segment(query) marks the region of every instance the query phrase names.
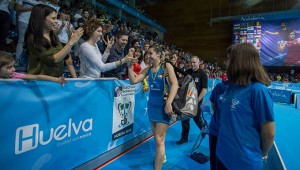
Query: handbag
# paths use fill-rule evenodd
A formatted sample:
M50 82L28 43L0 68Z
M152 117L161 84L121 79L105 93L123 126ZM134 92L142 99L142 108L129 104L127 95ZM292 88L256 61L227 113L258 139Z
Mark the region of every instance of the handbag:
M193 117L197 115L198 107L198 102L197 100L198 94L194 80L191 75L187 74L183 71L178 68L168 61L166 62L168 62L173 66L175 73L177 76L178 81L178 85L179 87L176 95L172 103L172 106L174 114L169 116L174 120L179 120L179 121L188 119ZM168 96L168 82L167 80L168 74L166 70L166 63L164 63L164 71L163 75L164 83L164 97L165 101L167 100ZM179 77L177 73L177 72L181 73L184 77Z

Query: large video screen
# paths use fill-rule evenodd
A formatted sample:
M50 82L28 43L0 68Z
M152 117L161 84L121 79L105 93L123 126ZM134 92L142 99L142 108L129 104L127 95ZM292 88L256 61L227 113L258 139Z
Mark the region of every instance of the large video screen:
M244 21L235 21L233 27L233 43L239 43L248 42L253 44L259 51L261 59L262 64L265 66L300 66L300 19L288 19L286 20L276 20Z

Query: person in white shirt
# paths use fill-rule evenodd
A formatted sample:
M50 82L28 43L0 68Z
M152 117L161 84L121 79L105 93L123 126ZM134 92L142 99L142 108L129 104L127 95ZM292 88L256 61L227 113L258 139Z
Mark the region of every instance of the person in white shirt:
M129 53L127 56L120 60L114 62L108 63L106 63L107 58L110 53L110 50L113 44L113 39L108 39L107 42L108 42L107 47L103 55L101 54L99 49L96 43L98 41L102 38L103 35L102 30L101 23L99 20L95 19L91 19L86 22L83 26L84 32L88 38L88 40L82 44L81 45L79 49L80 67L80 77L83 78L100 78L101 76L101 72L103 72L108 71L117 67L124 63L130 63L137 62L137 59L133 58L133 53Z
M57 28L56 33L57 34L59 39L61 43L66 44L68 41L71 34L74 29L71 23L68 21L67 16L68 11L64 8L61 8L59 12L57 24Z
M71 35L74 30L74 29L69 20L68 19L68 14L67 16L68 11L64 8L61 8L59 12L57 23L56 27L57 27L56 33L62 45L65 46L69 40L70 35ZM64 60L65 63L70 73L71 78L77 78L76 72L74 67L71 54L69 53Z
M85 10L82 12L82 18L79 18L77 21L78 27L82 27L84 25L84 21L85 23L89 18L89 11Z
M55 9L57 13L59 12L60 8L60 6L58 4L60 0L46 0L46 2L44 2L44 4L49 6Z
M80 10L77 10L74 16L73 15L74 20L73 24L75 28L78 28L78 22L77 22L79 18L82 18L81 13L82 15L83 9L78 9Z
M36 5L45 3L43 1L35 0L17 0L15 6L15 10L20 13L18 19L18 30L19 36L17 45L16 50L16 65L19 65L20 63L20 59L23 51L25 32L26 30L28 25L31 12L32 8Z

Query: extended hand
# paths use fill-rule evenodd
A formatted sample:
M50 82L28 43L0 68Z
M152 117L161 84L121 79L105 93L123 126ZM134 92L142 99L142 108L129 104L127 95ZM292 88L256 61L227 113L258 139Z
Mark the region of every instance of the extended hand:
M79 28L76 30L74 30L72 34L69 43L70 41L71 45L74 45L77 41L78 43L78 41L83 34L84 32L83 28L79 27L81 28Z
M61 76L62 77L57 78L57 83L61 84L63 87L66 82L67 84L67 79L66 81L65 77Z
M134 56L135 49L134 48L130 48L129 50L129 54L133 56Z
M108 35L107 38L107 45L106 43L108 49L109 48L110 49L114 43L114 38L113 36L110 40Z
M123 58L123 62L129 64L130 66L133 62L134 63L138 62L138 59L134 58L129 54Z

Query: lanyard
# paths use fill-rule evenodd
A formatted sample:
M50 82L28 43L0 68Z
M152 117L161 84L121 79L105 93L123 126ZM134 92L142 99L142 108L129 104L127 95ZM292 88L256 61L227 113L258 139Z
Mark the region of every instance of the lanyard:
M160 70L158 69L157 71L154 76L151 70L152 75L151 73L152 78L152 82L155 80L159 71ZM159 64L158 68L159 68L160 68L161 64Z

